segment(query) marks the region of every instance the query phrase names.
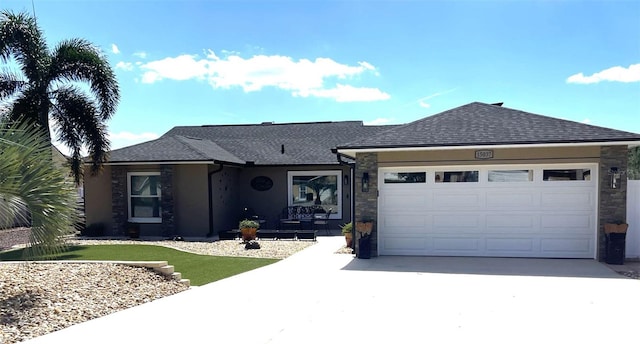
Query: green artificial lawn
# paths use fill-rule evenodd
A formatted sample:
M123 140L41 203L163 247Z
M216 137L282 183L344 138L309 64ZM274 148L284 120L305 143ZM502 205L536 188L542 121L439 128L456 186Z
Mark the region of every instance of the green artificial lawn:
M183 278L188 278L193 286L198 286L219 280L277 262L279 259L250 258L242 257L223 257L193 254L165 247L148 245L90 245L86 246L72 246L62 254L46 257L47 260L110 260L133 261L166 261L175 267L175 271L181 273ZM0 261L7 261L24 260L23 249L0 253ZM28 260L41 259L34 258Z

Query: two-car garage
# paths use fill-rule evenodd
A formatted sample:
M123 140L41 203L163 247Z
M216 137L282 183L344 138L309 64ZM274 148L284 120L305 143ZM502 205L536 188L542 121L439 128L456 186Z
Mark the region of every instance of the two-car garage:
M508 165L383 167L378 170L378 254L383 255L478 256L514 257L596 258L597 220L598 164L548 164L543 165Z
M336 147L339 158L355 160L354 177L354 219L376 220L370 239L371 255L481 256L489 257L536 257L604 259L608 252L605 224L626 222L626 175L629 147L640 145L640 134L605 128L504 107L499 103L490 104L473 102L382 131L372 136ZM356 244L356 256L361 251Z

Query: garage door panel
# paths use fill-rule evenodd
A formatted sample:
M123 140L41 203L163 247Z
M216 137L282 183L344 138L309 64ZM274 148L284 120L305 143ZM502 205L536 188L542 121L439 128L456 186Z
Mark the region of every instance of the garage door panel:
M463 233L470 233L477 232L480 230L481 214L455 214L455 216L451 214L436 214L432 216L432 227L434 232Z
M426 208L427 204L427 198L425 195L407 194L401 195L391 195L385 196L383 200L384 206L390 210L401 211L407 212L410 211L422 210Z
M565 188L555 189L545 190L541 192L541 204L543 208L549 208L565 210L574 209L592 209L594 204L593 190L586 190L573 188L569 189Z
M534 252L534 247L538 241L530 238L486 238L486 249L494 255L500 255L500 253L507 255L513 252Z
M417 214L410 214L406 215L386 215L383 220L384 225L390 227L418 227L424 230L427 220L425 215Z
M440 209L444 208L449 209L469 209L478 208L480 205L480 196L478 192L470 191L463 193L458 190L455 192L449 192L439 191L433 193L433 203L431 206L436 209Z
M461 251L468 252L479 253L481 238L465 237L435 237L432 239L433 251L442 253L446 252L451 253L455 251Z
M538 230L536 225L538 217L537 215L513 214L504 213L502 214L494 214L486 215L486 232L495 234L498 233L503 233L507 234L512 233L531 233L539 231Z
M585 254L590 252L592 249L591 245L592 241L589 237L581 238L573 238L567 237L565 238L545 238L541 239L541 251L549 253L567 253L577 255L581 253Z
M422 254L426 247L426 239L419 237L385 237L383 249L388 250L397 250L401 251L405 250L416 251Z
M550 215L548 214L541 217L541 227L543 232L564 233L581 233L590 234L593 227L592 218L592 214L558 214Z
M510 193L503 190L495 191L487 190L486 203L489 209L495 208L493 209L517 208L530 207L534 207L535 195L531 191L525 192L514 192Z

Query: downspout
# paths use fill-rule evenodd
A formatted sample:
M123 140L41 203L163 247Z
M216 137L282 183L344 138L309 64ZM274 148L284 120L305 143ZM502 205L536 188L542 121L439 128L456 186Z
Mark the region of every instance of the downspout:
M209 227L209 231L206 237L211 237L214 235L213 214L213 205L212 198L213 196L212 175L218 173L222 171L224 167L223 163L219 163L219 168L208 173L208 197Z

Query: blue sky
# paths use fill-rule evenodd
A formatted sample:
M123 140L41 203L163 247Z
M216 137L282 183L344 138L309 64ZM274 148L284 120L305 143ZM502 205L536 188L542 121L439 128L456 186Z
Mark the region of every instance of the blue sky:
M94 0L88 1L34 0L36 17L51 47L64 38L83 37L102 48L117 74L122 96L118 111L109 123L113 149L158 137L175 125L186 125L361 120L370 124L401 124L472 102L504 102L504 106L544 115L640 133L640 1L284 1L145 1ZM33 13L31 0L2 0L0 8Z

